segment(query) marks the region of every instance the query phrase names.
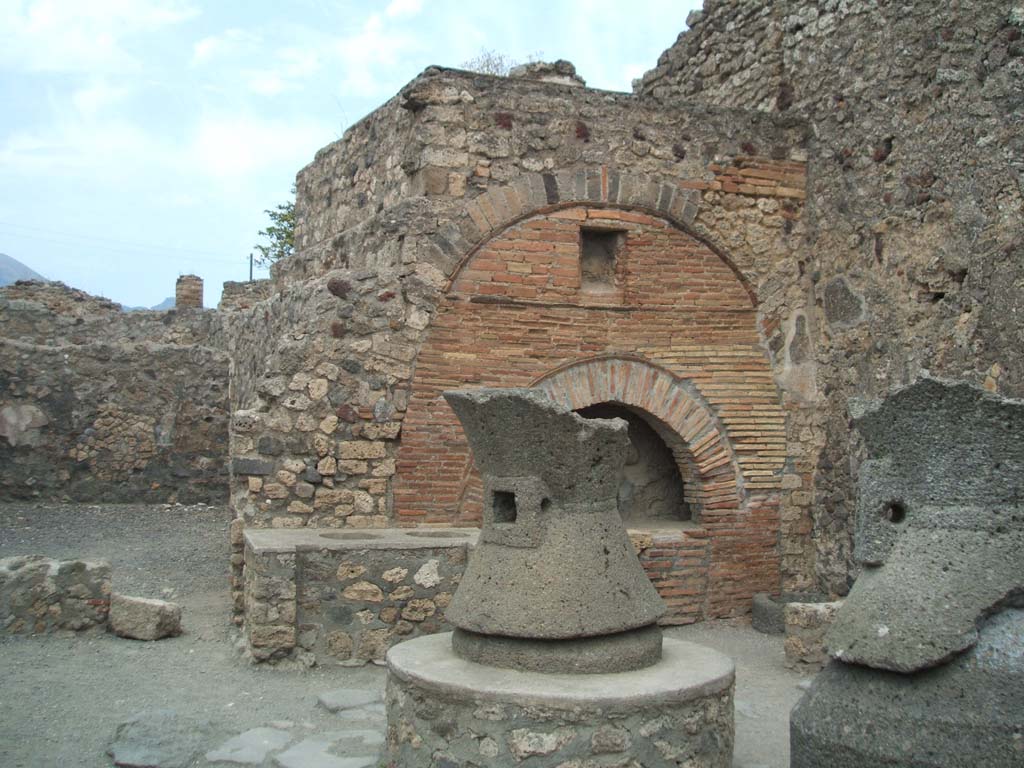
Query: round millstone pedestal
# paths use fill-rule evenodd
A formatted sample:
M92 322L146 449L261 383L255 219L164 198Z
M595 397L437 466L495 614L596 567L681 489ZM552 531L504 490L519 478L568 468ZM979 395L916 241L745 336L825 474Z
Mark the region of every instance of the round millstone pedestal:
M734 665L729 658L708 648L666 638L661 661L644 669L610 674L548 674L485 666L457 657L452 649L450 632L423 637L397 645L388 652L387 712L388 722L388 758L398 768L440 768L450 766L516 766L528 758L536 768L608 763L620 755L623 765L641 765L647 768L730 768L734 739L733 701Z

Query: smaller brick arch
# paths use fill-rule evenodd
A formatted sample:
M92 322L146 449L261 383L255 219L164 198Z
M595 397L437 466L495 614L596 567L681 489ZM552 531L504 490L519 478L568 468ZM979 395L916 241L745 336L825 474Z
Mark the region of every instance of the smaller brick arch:
M614 356L577 361L544 375L531 385L544 391L555 401L572 410L576 410L601 403L618 403L643 414L675 454L687 490L687 500L699 515L713 498L715 505L737 508L745 499L742 476L726 431L710 406L692 384L649 362L637 358Z

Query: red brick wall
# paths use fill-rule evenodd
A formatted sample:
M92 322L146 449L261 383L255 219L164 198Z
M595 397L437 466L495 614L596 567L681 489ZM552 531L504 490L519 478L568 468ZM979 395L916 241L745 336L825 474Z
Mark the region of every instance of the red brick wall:
M640 212L576 206L524 219L475 250L457 273L418 356L399 454L394 501L399 524L479 521L480 489L461 428L440 394L447 389L471 386L543 386L575 407L611 399L638 407L677 437L677 457L702 487L693 526L658 536L657 543L641 549L641 560L672 610L669 620L679 622L746 612L753 592L778 590L778 483L786 454L784 416L757 329L753 297L727 262L699 241L660 219ZM580 226L618 229L626 233L615 266L613 287L601 293L581 290L579 259Z

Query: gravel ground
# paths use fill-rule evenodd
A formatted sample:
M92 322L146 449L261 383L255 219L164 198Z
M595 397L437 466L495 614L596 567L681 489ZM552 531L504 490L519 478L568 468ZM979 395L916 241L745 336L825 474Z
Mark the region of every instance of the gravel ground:
M236 648L237 632L231 623L228 585L228 511L222 507L142 505L0 505L0 557L34 553L56 558L105 559L112 564L114 590L125 594L172 599L183 606L184 635L150 644L99 633L0 639L0 664L4 681L0 698L0 765L4 768L108 768L112 763L104 754L119 723L143 710L169 707L184 715L210 721L215 735L211 746L245 730L274 723L299 737L338 728L337 718L315 704L318 695L338 688L381 689L385 673L380 667L313 669L257 667L243 662ZM735 768L786 768L788 764L788 713L800 695L801 675L784 668L781 638L760 635L743 622L713 622L668 630L667 635L714 647L737 660L736 726L737 736Z

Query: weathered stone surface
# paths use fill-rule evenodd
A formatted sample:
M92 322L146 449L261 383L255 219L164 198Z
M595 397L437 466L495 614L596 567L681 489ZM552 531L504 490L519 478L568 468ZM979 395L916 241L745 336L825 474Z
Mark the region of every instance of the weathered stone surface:
M782 115L803 121L816 138L807 155L813 171L799 228L805 229L795 258L802 263L800 280L783 279L777 287L802 283L818 306L808 313L818 389L813 407L815 437L798 460L813 468L814 503L801 526L812 526L810 538L793 537L786 545L813 557L818 590L843 595L852 583L855 486L847 409L850 397L881 397L927 370L944 377L983 386L1008 396L1024 398L1024 292L1024 242L1019 215L1006 215L1021 208L1018 165L1021 137L1015 126L1023 119L1019 3L929 3L809 2L805 0L721 0L710 3L635 87L643 102L670 106L680 102L758 110L764 117ZM783 584L790 590L815 586ZM766 283L756 289L762 299Z
M478 538L478 529L393 529L347 530L303 528L292 530L245 530L244 594L249 652L255 660L274 660L291 657L316 658L320 665L349 664L382 661L389 645L413 637L452 629L443 614L464 571L468 545ZM303 594L300 618L298 596Z
M775 597L767 593L758 593L754 595L752 607L752 625L754 629L765 634L785 634L785 606L792 602L825 602L827 597L819 593L801 593L785 592L779 597Z
M203 751L212 736L213 729L209 722L182 716L170 709L144 711L118 725L114 738L107 752L116 766L127 768L190 768L199 754Z
M5 386L0 402L0 498L122 502L223 502L227 499L228 361L221 317L211 312L124 312L120 306L58 283L26 281L0 288L0 359Z
M20 556L0 560L0 632L7 634L39 634L62 630L84 630L105 625L109 612L111 581L110 567L107 563L71 560L60 561L40 556Z
M111 630L119 636L127 638L152 641L181 634L181 607L174 603L162 600L114 594L111 599L109 620Z
M275 764L281 768L369 768L377 764L377 756L368 744L365 755L340 757L333 753L332 749L341 734L332 733L305 739L275 757Z
M40 430L50 422L41 409L34 405L28 404L21 405L7 405L0 409L0 437L4 437L12 447L23 446L34 446L38 445L42 437Z
M787 666L803 668L821 668L829 659L825 643L825 636L834 619L835 615L843 601L817 603L791 602L786 604L784 608L785 637L784 648Z
M830 653L842 660L883 669L910 672L942 664L975 643L978 621L1024 589L1024 513L1020 501L1024 496L1024 403L991 395L965 385L948 385L927 378L894 394L882 403L854 408L855 423L869 456L861 465L856 550L865 567L827 635Z
M292 738L288 731L271 727L259 727L247 731L229 739L217 748L206 753L204 758L211 762L222 762L243 765L261 765L269 753L286 746Z
M616 500L621 468L629 445L625 421L583 418L556 405L538 390L482 390L445 393L464 427L485 483L485 518L480 540L446 615L455 626L478 634L551 639L564 639L615 633L652 624L664 611L664 605L640 567L618 514Z
M318 695L318 703L324 708L331 712L338 712L380 702L384 699L381 691L375 690L339 688Z
M1020 732L1020 714L1024 709L1024 610L1008 609L983 622L976 645L947 665L907 675L833 661L820 673L792 712L790 738L792 768L861 768L880 764L897 768L965 768L977 766L1008 768L1020 766L1024 752Z
M546 768L558 766L644 766L648 768L729 768L732 764L733 724L733 663L722 654L693 644L666 639L662 660L644 669L627 673L579 675L500 671L459 658L453 651L448 635L435 635L393 647L388 653L388 758L402 768L430 765L439 754L450 765L482 765L504 768L526 764Z
M464 659L491 666L548 673L570 673L574 674L607 672L612 664L618 672L644 668L657 662L661 655L662 631L656 624L639 629L619 633L574 639L563 643L529 638L484 636L461 629L454 630L452 642L454 651Z

